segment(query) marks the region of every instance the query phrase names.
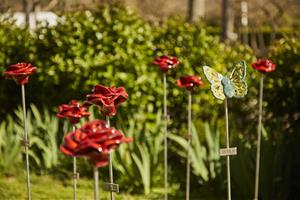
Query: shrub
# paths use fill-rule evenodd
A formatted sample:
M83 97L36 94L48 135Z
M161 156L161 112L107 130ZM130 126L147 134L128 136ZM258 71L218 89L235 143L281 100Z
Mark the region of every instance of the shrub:
M151 25L141 19L130 10L114 6L106 6L93 11L67 13L61 16L56 27L39 26L31 35L28 30L15 27L8 23L0 25L5 28L0 29L2 51L0 53L0 65L3 69L10 64L21 60L32 61L38 68L38 73L33 76L28 87L28 101L32 102L40 107L45 106L49 108L68 101L72 98L84 99L86 94L91 90L93 85L100 83L107 85L124 86L130 95L126 112L120 115L126 116L138 113L154 113L161 107L162 103L159 97L163 94L161 88L162 83L159 70L151 64L154 57L163 53L178 56L182 63L180 67L170 75L169 86L169 99L174 117L180 111L179 106L182 99L180 90L174 87L175 77L188 73L202 74L201 66L207 64L222 70L222 67L228 68L239 59L251 60L252 55L249 48L239 45L233 48L220 43L218 37L209 35L203 25L192 25L176 19L169 20L159 25ZM1 95L0 101L5 108L1 112L11 111L14 106L19 103L18 96L11 94L19 94L18 88L1 80L1 93L10 95ZM212 96L205 91L196 98L201 100L202 104L215 106L215 101L211 101ZM210 116L217 115L217 112L211 113L210 106L205 106L209 109L202 111ZM155 119L155 115L148 114L149 118ZM13 34L6 34L9 30ZM224 66L226 62L229 66ZM195 106L199 110L199 106Z

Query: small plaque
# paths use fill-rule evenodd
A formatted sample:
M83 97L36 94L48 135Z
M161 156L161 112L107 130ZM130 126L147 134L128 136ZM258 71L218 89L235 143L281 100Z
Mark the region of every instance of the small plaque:
M22 146L24 146L29 147L30 145L29 140L22 139L21 141L20 141Z
M119 185L118 184L110 183L106 183L106 181L103 185L103 190L113 192L119 193Z
M170 121L170 116L168 115L164 116L162 116L162 120L164 121L168 121L166 122Z
M226 148L220 149L220 156L228 156L237 155L237 147L233 147L231 148Z
M79 179L79 173L74 173L72 174L74 179Z
M192 134L186 134L186 139L192 139Z

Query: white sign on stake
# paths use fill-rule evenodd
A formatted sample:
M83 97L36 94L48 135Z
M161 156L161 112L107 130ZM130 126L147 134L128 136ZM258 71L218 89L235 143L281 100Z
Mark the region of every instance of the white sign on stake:
M231 148L224 148L220 149L220 156L228 156L237 155L237 147L233 147Z
M108 183L105 182L103 185L103 190L113 192L119 193L119 185L118 184Z

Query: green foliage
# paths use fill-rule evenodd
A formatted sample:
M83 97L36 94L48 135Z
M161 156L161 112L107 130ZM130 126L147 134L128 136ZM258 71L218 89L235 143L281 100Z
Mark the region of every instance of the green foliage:
M175 79L185 74L202 74L201 66L205 64L224 70L240 59L251 60L252 54L249 48L239 45L233 48L220 43L218 37L209 35L205 26L200 24L194 25L186 23L182 20L174 19L169 20L159 25L152 25L142 20L133 11L116 6L105 6L93 11L66 13L59 20L58 25L54 27L40 26L31 34L25 29L16 28L7 22L2 25L6 29L0 29L1 42L0 44L3 49L0 53L0 65L3 69L11 63L24 60L34 63L38 68L38 73L32 76L28 85L29 101L40 107L46 106L50 108L59 104L67 102L72 98L83 99L85 94L89 93L95 84L100 84L120 86L124 86L130 95L130 99L125 106L129 109L122 116L132 115L136 113L153 113L163 104L158 96L163 95L160 87L162 83L159 69L151 64L152 60L163 53L178 56L182 63L175 72L171 73L168 82L171 115L175 115L180 111L179 107L182 99L180 90L174 87ZM5 82L1 80L0 89L2 93L0 99L4 106L2 114L11 109L20 102L15 94L19 94L18 88L14 87L12 82ZM204 108L202 117L211 116L218 116L217 112L211 113L210 105L214 107L218 105L206 91L201 91L197 97L197 101L210 106ZM195 106L194 110L199 111L199 106ZM14 34L6 34L9 30ZM21 48L22 52L14 51ZM139 105L148 105L143 108ZM14 52L11 54L5 52Z
M294 162L292 158L295 150L299 151L299 147L294 146L298 142L292 142L289 137L282 135L274 140L272 138L272 134L268 133L263 127L262 134L260 175L259 196L262 199L272 199L276 200L283 199L289 199L289 196L297 196L296 188L298 188L296 178L291 175L294 173L292 163ZM256 158L256 146L251 147L242 135L239 134L240 138L237 142L238 150L238 155L232 158L231 166L232 172L238 171L239 173L232 173L233 184L233 193L236 199L251 199L254 195L255 162L253 162Z
M68 101L71 97L77 97L82 95L91 91L92 87L97 84L124 86L131 95L131 99L130 104L147 103L150 97L141 98L141 94L144 94L149 87L145 87L145 85L155 88L151 78L155 78L155 73L149 73L148 63L152 58L152 51L153 47L152 40L151 27L146 23L137 17L132 11L118 8L119 7L104 7L95 12L86 11L66 14L60 20L58 24L55 28L45 27L38 28L35 32L34 38L36 50L35 58L36 64L40 70L38 76L38 83L43 84L39 86L47 89L52 95L51 99L56 101L49 102L48 96L40 94L38 98L42 102L51 103L47 105L56 105L60 103ZM55 92L58 88L66 95L63 99L60 94Z
M33 53L34 49L33 40L31 40L32 37L27 29L23 28L20 28L15 25L14 26L12 21L7 20L1 23L0 24L0 44L1 48L0 59L0 65L1 69L3 69L10 64L21 61L24 61L33 59Z
M50 114L46 109L41 113L34 105L30 105L30 110L27 114L28 135L30 144L29 153L31 165L39 168L48 169L52 168L58 164L58 140L57 136L58 130L58 120L55 116ZM20 163L21 159L22 151L21 141L24 137L23 120L23 112L21 106L14 112L15 116L8 115L6 120L3 121L0 125L0 150L1 160L0 165L3 169L8 171L12 168L16 167Z
M40 139L35 139L37 144L38 151L41 152L41 156L43 164L43 165L46 169L50 169L58 164L58 155L59 151L58 146L59 145L58 141L59 141L57 136L58 132L58 121L57 117L49 112L48 110L44 109L43 112L39 112L37 108L33 105L30 106L33 118L33 122L29 123L28 122L29 132L29 136L31 137L38 138ZM32 139L29 140L32 142Z
M276 71L272 73L266 75L265 94L266 92L267 109L271 116L276 116L276 118L272 118L268 119L274 124L282 123L282 125L278 129L285 132L290 132L296 133L300 131L300 125L299 127L300 118L299 114L300 110L299 105L300 99L299 95L300 87L300 82L299 78L300 74L300 62L299 58L300 54L300 34L296 34L296 35L283 38L275 43L270 53L270 57L277 65ZM271 92L275 90L277 92Z
M191 159L192 173L197 176L200 177L203 181L207 182L212 180L216 178L216 177L220 172L219 149L220 140L219 139L219 132L217 129L214 134L210 128L208 123L206 121L203 126L205 137L205 144L201 144L199 133L196 129L194 125L192 126L191 155ZM174 147L174 150L178 155L186 160L187 156L187 140L180 136L173 134L169 134L169 138L181 147Z
M163 135L161 131L161 112L157 112L156 119L153 124L149 123L139 124L137 119L129 119L129 127L125 132L127 136L133 138L133 142L127 146L122 144L114 154L114 166L121 175L120 181L124 183L123 185L126 186L128 191L132 191L138 188L143 187L144 195L149 195L151 190L155 186L153 185L161 184L160 180L163 175L161 170L162 164L163 139ZM138 176L141 179L137 179Z
M21 135L20 134L16 129L14 125L14 121L12 117L8 116L6 121L3 121L0 125L0 158L1 156L0 162L0 166L3 171L7 172L12 171L12 168L19 164L20 164L21 158L21 154L22 148L20 144Z

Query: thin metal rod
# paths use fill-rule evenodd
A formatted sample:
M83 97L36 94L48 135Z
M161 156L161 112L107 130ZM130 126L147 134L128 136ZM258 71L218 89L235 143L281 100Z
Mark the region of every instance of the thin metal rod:
M99 178L98 169L95 165L93 169L94 175L94 200L99 200Z
M73 156L73 199L76 200L77 182L77 167L76 160L76 156ZM73 132L75 132L76 128L75 124L73 127Z
M188 93L189 100L188 98L188 128L187 149L187 156L186 177L186 200L189 200L190 198L190 160L191 142L192 134L191 130L192 120L192 95L190 90Z
M22 83L21 87L22 99L23 114L24 132L24 139L26 160L26 167L27 185L27 194L28 200L32 199L31 198L30 189L30 177L29 162L29 158L28 149L29 145L28 136L28 130L27 125L26 110L25 93L25 87Z
M76 200L76 196L77 184L77 174L76 170L77 172L76 165L76 158L77 157L73 156L73 199Z
M164 105L163 103L164 109L164 192L165 194L164 199L167 200L168 198L168 159L167 161L168 157L167 140L168 133L167 132L167 123L168 119L167 110L167 86L166 75L167 74L163 73L164 92Z
M110 182L112 185L114 181L113 180L113 169L112 156L112 152L110 152L109 157L109 172ZM110 120L108 116L106 118L106 127L109 128L110 126ZM112 191L110 191L110 200L114 200L114 196Z
M109 128L110 126L110 120L109 116L106 116L106 127Z
M256 161L256 165L255 182L255 189L254 200L258 200L259 183L260 167L260 163L261 145L261 140L262 122L262 111L263 93L263 75L261 75L260 82L260 88L259 105L259 117L258 122L257 135L258 139L257 140L257 148Z
M224 102L225 106L225 114L226 130L226 148L230 148L230 142L229 131L228 114L228 108L227 99L226 97ZM231 184L230 167L230 157L231 156L227 155L227 182L228 196L228 200L231 200Z

